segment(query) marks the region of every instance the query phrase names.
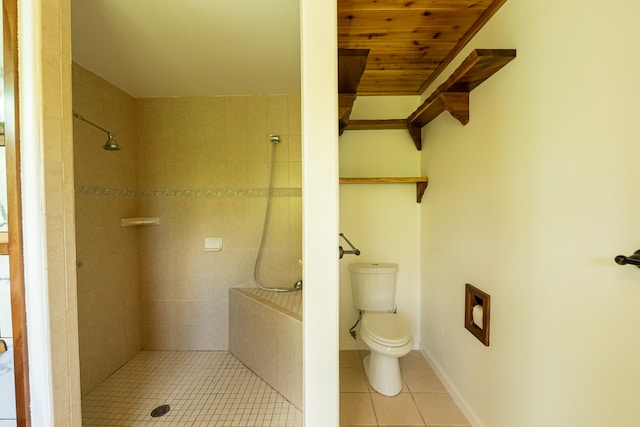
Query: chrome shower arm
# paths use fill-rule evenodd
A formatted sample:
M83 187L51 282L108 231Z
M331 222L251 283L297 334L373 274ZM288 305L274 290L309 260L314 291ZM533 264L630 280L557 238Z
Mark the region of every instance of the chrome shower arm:
M91 125L97 128L111 136L113 135L113 133L96 124L79 114L74 111L73 114L74 117Z

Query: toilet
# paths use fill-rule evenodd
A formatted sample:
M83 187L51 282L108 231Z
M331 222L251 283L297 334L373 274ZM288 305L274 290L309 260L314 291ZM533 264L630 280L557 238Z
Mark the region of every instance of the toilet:
M409 326L402 316L396 313L395 296L398 265L393 263L354 263L349 266L354 307L362 313L359 329L360 337L370 350L370 354L366 356L363 362L368 381L372 388L381 394L388 396L396 396L402 389L402 381L399 364L399 358L409 353L413 345L413 340Z

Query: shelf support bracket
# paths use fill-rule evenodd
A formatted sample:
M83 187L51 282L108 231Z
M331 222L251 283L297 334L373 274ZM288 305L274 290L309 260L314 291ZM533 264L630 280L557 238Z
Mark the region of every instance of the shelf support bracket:
M469 92L445 92L438 95L438 97L444 108L446 110L463 125L469 124Z
M414 143L418 151L420 151L422 147L422 129L419 127L415 125L407 123L407 128Z
M424 193L428 185L428 181L424 182L418 182L416 183L416 187L417 203L421 203Z

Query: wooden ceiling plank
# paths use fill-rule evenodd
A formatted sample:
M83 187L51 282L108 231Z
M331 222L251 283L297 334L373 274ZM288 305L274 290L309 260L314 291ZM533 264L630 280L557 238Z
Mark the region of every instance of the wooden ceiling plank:
M443 56L451 49L436 47L438 48L416 48L415 46L412 48L407 48L401 47L395 48L390 45L388 49L385 45L384 48L373 47L371 52L368 61L393 61L397 63L418 61L423 59L434 60L438 60L438 64ZM449 47L455 46L455 44L450 44Z
M359 42L355 43L351 43L349 49L360 49L367 45L370 50L368 61L373 59L382 60L405 61L405 62L423 59L437 60L439 64L443 57L447 55L450 50L455 47L458 43L445 43L441 42L437 43L424 44L418 41L415 43L400 43L396 41L390 41L381 40L371 43ZM343 44L340 48L344 48Z
M363 77L369 78L392 79L403 77L408 77L416 79L422 79L430 74L431 70L409 69L388 69L382 70L370 69L366 69L363 75Z
M478 18L482 14L482 10L463 10L441 11L414 11L410 10L388 11L369 11L345 12L340 10L338 13L338 19L337 26L339 30L362 27L388 27L398 25L405 27L429 26L438 27L453 28L457 26L464 27L470 27Z
M414 12L447 13L452 11L473 13L478 10L483 11L490 5L492 0L483 0L479 2L454 2L443 0L437 0L432 2L408 1L393 4L393 2L387 1L379 2L372 7L368 5L360 3L350 5L343 1L339 1L339 11L347 13L382 13L405 12Z
M435 8L439 9L462 8L486 8L490 4L492 0L449 0L445 1L439 0L414 0L410 1L404 0L338 0L340 10L376 10L399 9L422 9Z
M352 49L370 49L367 64L359 82L357 94L400 95L422 93L438 76L470 39L499 8L507 0L338 0L338 47Z
M424 61L426 62L418 63L399 64L393 63L376 63L368 64L365 72L369 71L382 71L389 70L387 71L398 70L418 70L430 73L437 68L438 63L432 62L428 62Z
M338 28L338 39L343 40L347 37L354 40L360 40L375 41L381 39L388 39L402 41L409 39L415 39L428 40L434 42L442 41L451 42L457 42L464 33L463 29L448 26L438 27L432 25L424 26L417 26L397 25L387 26L373 26L367 27L355 26L351 26L343 28Z
M395 47L392 45L388 47L386 46L376 46L372 48L368 61L385 62L394 62L401 65L404 62L414 62L423 60L436 61L440 62L442 55L449 51L448 47L456 46L454 44L449 44L423 48L417 46L409 47L409 48L401 46Z

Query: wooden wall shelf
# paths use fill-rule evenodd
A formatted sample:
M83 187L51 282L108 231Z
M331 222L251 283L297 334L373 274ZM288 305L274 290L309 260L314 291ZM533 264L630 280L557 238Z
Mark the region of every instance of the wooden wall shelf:
M341 132L345 130L377 130L400 129L407 129L413 141L421 139L421 129L408 123L407 119L383 119L381 120L369 119L367 120L350 120L341 130Z
M411 135L418 150L422 149L421 128L434 119L441 113L446 110L465 126L469 120L469 92L479 85L516 57L516 49L476 49L467 57L451 76L430 95L417 110L408 117L407 122Z
M375 120L369 119L367 120L350 120L346 125L345 130L377 130L400 129L407 129L407 119L391 119Z
M417 203L421 203L422 198L429 181L427 177L372 177L368 178L339 178L339 184L366 184L389 183L416 183L416 199Z
M338 83L339 105L339 134L341 135L349 121L349 117L355 100L359 83L365 68L369 52L369 49L350 49L340 48L338 51Z

